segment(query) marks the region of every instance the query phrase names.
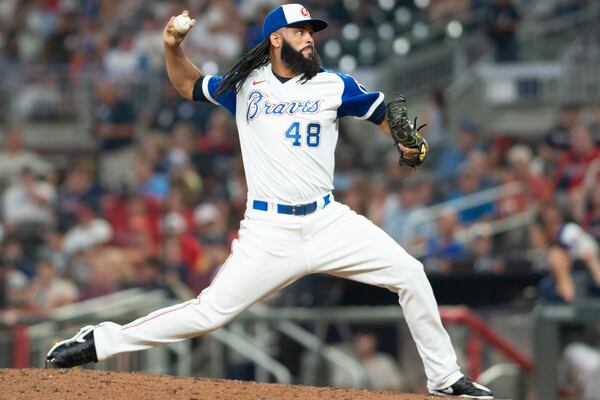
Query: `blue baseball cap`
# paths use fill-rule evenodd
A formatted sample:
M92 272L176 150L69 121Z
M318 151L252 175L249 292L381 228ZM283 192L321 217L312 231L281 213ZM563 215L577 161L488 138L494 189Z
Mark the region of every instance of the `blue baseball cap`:
M274 9L267 15L263 24L262 35L263 40L267 39L271 34L281 28L300 22L310 22L315 33L324 29L329 25L325 20L316 18L311 18L310 14L304 6L300 4L285 4Z

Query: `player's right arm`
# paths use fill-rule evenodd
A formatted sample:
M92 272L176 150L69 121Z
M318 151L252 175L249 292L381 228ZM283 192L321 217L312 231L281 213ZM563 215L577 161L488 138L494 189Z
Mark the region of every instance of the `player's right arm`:
M193 91L195 83L202 74L202 71L192 63L182 50L181 44L187 33L182 34L175 31L173 25L174 17L171 17L166 26L163 33L163 39L165 54L165 60L167 72L170 81L181 96L189 100L193 100ZM190 30L193 26L196 20L192 20ZM189 15L186 9L182 14Z

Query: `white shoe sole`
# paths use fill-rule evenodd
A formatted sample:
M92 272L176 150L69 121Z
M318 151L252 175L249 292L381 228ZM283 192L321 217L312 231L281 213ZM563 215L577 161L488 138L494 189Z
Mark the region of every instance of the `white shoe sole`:
M482 396L462 395L458 395L458 396L447 393L439 392L434 390L430 390L429 393L436 396L452 397L467 398L485 400L494 400L494 397L490 395L488 396Z

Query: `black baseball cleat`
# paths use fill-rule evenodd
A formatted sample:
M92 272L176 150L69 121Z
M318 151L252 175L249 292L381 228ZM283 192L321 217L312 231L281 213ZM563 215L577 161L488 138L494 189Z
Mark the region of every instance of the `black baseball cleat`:
M92 362L98 362L95 346L93 332L94 326L89 325L81 328L77 334L71 338L58 343L51 348L46 357L46 368L68 368Z
M454 396L463 398L467 398L487 400L493 400L494 398L491 390L475 382L468 378L463 376L454 384L446 388L433 390L428 390L431 394L439 396Z

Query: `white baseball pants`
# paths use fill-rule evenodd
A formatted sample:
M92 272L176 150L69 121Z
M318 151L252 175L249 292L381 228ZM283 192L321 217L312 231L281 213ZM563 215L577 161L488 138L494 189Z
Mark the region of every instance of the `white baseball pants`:
M334 202L306 216L285 215L274 212L249 209L240 227L238 239L233 242L231 254L211 283L196 299L159 310L123 326L110 322L101 323L94 330L95 344L99 361L120 353L146 349L202 335L222 327L251 305L304 276L313 273L325 273L385 288L397 293L409 328L424 364L430 390L447 387L462 377L450 339L442 325L434 295L421 264L377 226L345 205Z

